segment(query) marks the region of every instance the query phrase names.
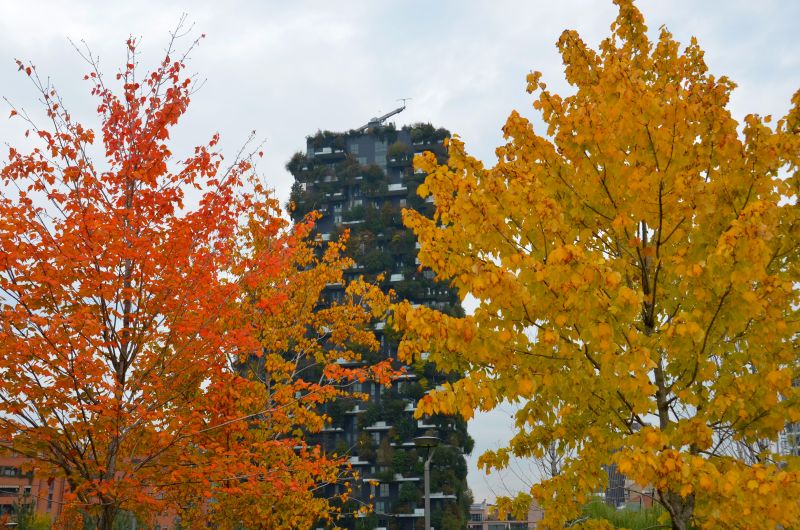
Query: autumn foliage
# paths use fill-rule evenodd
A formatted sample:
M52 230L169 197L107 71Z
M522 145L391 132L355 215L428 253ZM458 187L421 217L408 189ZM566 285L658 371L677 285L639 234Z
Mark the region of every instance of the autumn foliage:
M352 284L344 301L321 309L324 285L342 281L342 270L351 264L341 254L343 242L331 244L323 252L309 236L314 217L291 228L253 168L255 153L241 155L228 165L216 151L217 135L181 161L169 150L170 133L188 108L193 86L173 40L165 58L152 73L141 74L135 41L128 41L128 62L109 84L89 55L89 81L101 122L98 132L77 122L51 86L40 79L33 67L19 64L42 95L48 123L43 127L19 110L38 146L28 153L11 147L0 178L0 439L10 440L14 450L35 460L38 472L66 476L72 492L62 525L67 527L86 517L100 529L109 529L122 509L145 521L158 513L176 513L188 527L230 528L240 524L250 528L302 527L330 514L329 500L313 495L321 485L352 479L343 456L328 456L303 439L324 424L319 405L347 391L352 381L370 378L386 382L391 374L386 365L344 371L337 362L378 346L368 328L374 316L370 308L386 305L381 293L368 285Z
M397 306L395 322L406 334L401 353L408 359L427 353L441 368L466 372L465 378L425 397L418 413L488 410L507 400L518 404L516 432L508 447L484 455L480 461L487 470L506 466L511 456L540 458L552 446L565 456L561 473L534 486L529 493L545 508L545 528L559 528L580 514L580 507L606 483L605 465L613 464L642 488L651 489L670 515L672 528L791 528L800 525L800 459L780 454L775 442L787 423L800 421L798 349L798 250L800 246L797 199L800 182L800 92L795 94L788 116L777 120L752 114L737 122L726 108L735 83L710 74L695 40L682 50L665 28L651 42L641 15L630 0L616 0L620 10L609 37L594 51L573 31L565 31L557 43L573 93L563 97L547 89L539 73L530 73L527 86L545 126L542 133L515 111L503 127L507 143L497 149L498 162L490 169L466 154L462 141L451 140L447 166L426 154L415 162L429 174L419 193L433 196L437 208L433 221L407 210L404 219L421 240L420 262L480 302L472 317L454 318L423 307ZM503 506L525 512L531 496L522 494Z

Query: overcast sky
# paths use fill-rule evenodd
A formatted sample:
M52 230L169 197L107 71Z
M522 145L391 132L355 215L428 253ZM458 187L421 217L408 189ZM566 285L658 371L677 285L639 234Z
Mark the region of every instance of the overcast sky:
M525 92L525 75L533 69L542 71L549 88L565 90L561 61L554 44L565 27L575 29L594 47L607 35L616 10L610 0L428 1L385 2L371 1L318 2L162 0L149 2L0 0L0 94L19 106L35 110L36 99L28 78L17 73L14 58L33 61L42 76L50 76L65 98L73 116L89 125L96 125L88 84L81 79L87 68L67 40L84 40L100 58L105 73L114 74L124 62L127 36L142 37L143 66L151 65L163 50L170 30L185 12L196 32L208 35L191 58L190 68L207 82L194 97L185 120L173 136L178 156L220 132L222 150L232 157L252 129L266 141L264 161L259 166L284 203L292 181L283 166L293 153L304 148L305 137L319 129L348 130L398 106L397 98L413 98L395 121L399 125L426 120L460 134L473 154L491 164L495 147L501 143L500 129L512 108L533 118L530 98ZM639 0L652 35L663 24L684 44L693 35L699 39L712 73L731 77L739 86L730 103L737 119L748 113L784 115L792 93L800 87L800 40L796 35L800 11L799 0ZM480 450L499 447L509 436L509 408L473 419L469 428L478 445L471 459L469 481L477 501L513 490L520 483L511 475L487 478L474 467ZM7 121L8 107L0 113L0 141L18 145L23 127L18 120Z

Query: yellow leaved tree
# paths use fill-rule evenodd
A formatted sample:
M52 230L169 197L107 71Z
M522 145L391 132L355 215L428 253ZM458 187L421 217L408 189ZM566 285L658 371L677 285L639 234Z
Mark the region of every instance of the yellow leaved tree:
M395 325L406 334L400 353L407 359L425 356L445 370L461 371L465 377L426 396L417 413L460 412L467 417L507 400L520 404L515 433L508 447L482 455L481 464L488 470L505 466L511 456L540 458L551 446L566 456L560 474L531 487L531 491L500 503L507 509L527 510L532 495L546 509L545 527L556 528L577 517L583 504L607 482L604 466L612 464L642 488L653 489L675 529L796 526L800 523L800 463L796 457L783 456L777 441L786 424L800 421L798 353L798 205L800 145L800 91L795 94L789 114L772 125L770 118L750 114L739 124L726 108L734 83L709 73L694 39L683 51L665 28L654 43L648 39L642 16L630 0L616 0L620 10L609 37L594 51L573 31L564 32L558 43L574 93L564 98L548 90L537 72L528 76L528 89L547 129L538 134L529 121L513 111L503 129L508 143L497 149L498 163L489 169L470 156L457 138L450 142L448 165L439 165L430 153L415 160L429 175L418 193L432 194L437 208L433 221L407 210L404 219L421 240L420 262L480 302L472 317L456 318L404 303L395 308Z

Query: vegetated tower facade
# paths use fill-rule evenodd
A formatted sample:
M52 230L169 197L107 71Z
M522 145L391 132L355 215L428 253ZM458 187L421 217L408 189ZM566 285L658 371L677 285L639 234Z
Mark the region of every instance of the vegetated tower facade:
M464 315L457 294L447 285L436 281L432 271L418 268L416 237L402 224L401 209L412 208L430 216L434 210L433 204L420 198L415 191L426 175L412 168L413 154L431 150L442 162L447 158L444 142L450 132L424 123L400 128L384 123L386 118L402 110L404 106L360 128L343 133L319 132L307 139L306 153L296 153L286 167L296 179L292 189L293 217L297 221L315 209L322 215L315 230L322 241L336 240L345 229L351 231L347 251L356 263L345 275L347 281L361 277L374 281L383 274L380 284L384 290L394 289L398 297L457 315ZM349 528L415 529L424 527L423 464L426 450L415 448L414 437L434 434L443 441L433 454L431 470L432 525L438 529L465 528L471 498L466 481L466 463L462 453L470 454L473 444L462 418L436 416L415 420L412 413L423 394L451 377L437 371L430 362L412 366L390 389L373 382L356 383L353 390L370 395L368 401L342 400L326 405L332 423L319 436L324 449L350 455L350 461L363 478L354 486L351 504L344 511L356 510L361 502L374 504L375 512L366 517L345 518L336 524ZM398 336L382 322L375 326L381 345L379 353L364 357L364 363L397 357ZM324 294L326 303L334 303L343 295L344 286L329 286Z

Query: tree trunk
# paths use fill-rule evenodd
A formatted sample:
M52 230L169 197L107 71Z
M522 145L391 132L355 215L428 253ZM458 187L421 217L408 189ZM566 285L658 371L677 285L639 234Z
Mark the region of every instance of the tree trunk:
M690 522L693 515L695 503L695 494L690 494L685 497L681 497L678 493L668 490L660 490L658 493L661 501L670 515L672 523L673 530L688 530L690 527Z
M112 530L115 518L118 510L116 505L106 505L102 507L102 508L98 518L97 526L97 530Z

